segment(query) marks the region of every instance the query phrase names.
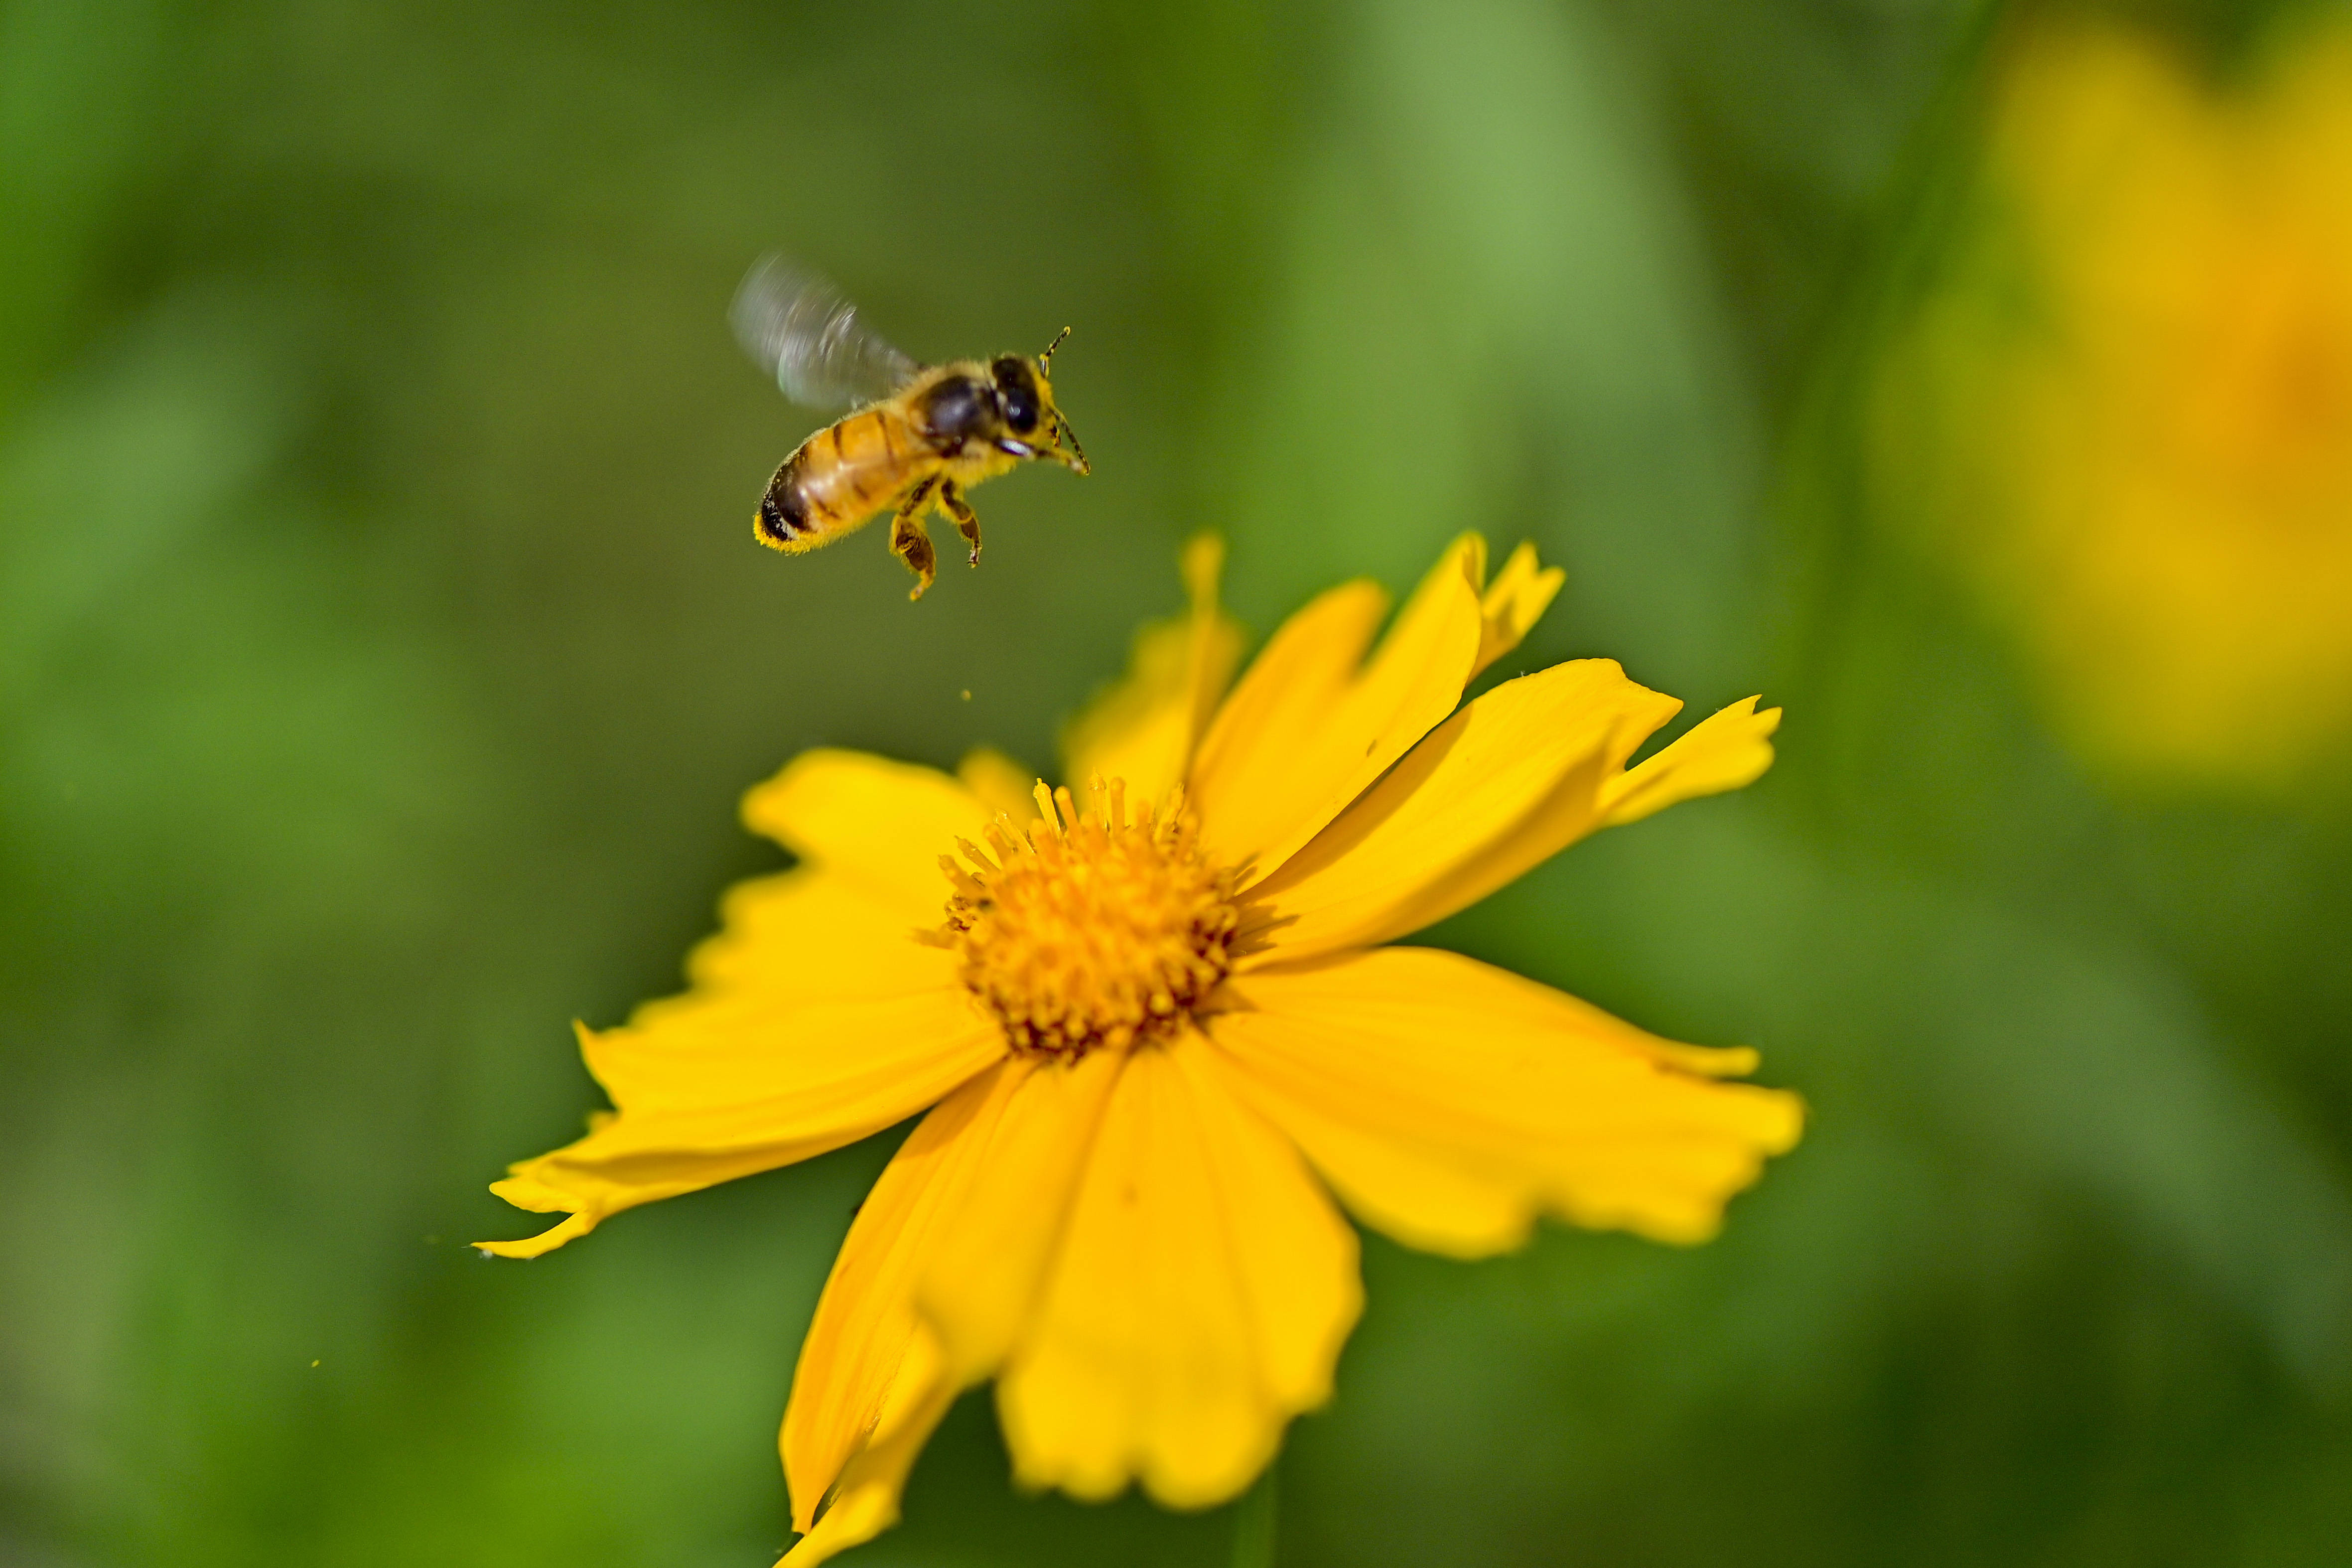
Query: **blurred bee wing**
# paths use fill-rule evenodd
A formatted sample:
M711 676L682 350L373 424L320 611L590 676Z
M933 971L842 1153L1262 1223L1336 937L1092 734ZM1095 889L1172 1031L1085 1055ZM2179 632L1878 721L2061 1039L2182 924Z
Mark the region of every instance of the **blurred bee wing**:
M730 318L740 345L793 402L824 410L887 397L915 376L922 367L862 324L856 307L824 278L772 254L755 265L738 289Z

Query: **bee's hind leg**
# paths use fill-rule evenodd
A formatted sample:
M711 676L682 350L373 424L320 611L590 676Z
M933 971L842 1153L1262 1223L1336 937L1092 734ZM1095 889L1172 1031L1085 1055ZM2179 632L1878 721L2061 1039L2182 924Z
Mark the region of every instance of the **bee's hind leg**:
M935 552L924 524L923 514L935 498L937 481L926 480L907 490L895 511L889 547L918 577L918 583L909 595L910 600L919 600L936 578Z
M938 503L952 517L960 533L970 545L969 564L976 568L981 552L981 535L978 517L966 500L960 486L952 480L942 480L937 495Z

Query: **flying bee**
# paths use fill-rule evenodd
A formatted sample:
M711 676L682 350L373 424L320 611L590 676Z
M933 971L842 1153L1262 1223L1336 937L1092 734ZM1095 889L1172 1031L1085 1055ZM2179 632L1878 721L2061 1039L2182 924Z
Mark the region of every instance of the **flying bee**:
M977 566L981 547L979 521L964 496L967 488L1031 459L1054 459L1082 475L1090 471L1074 434L1055 405L1048 377L1052 357L1068 328L1033 360L1016 355L920 365L864 326L852 304L824 279L770 255L752 268L737 293L730 316L740 344L793 401L811 406L853 410L804 440L777 469L754 516L754 537L762 544L795 554L814 550L853 531L886 508L893 511L890 548L919 578L909 598L918 600L936 578L935 554L924 520L934 508L947 514L970 548L970 564Z

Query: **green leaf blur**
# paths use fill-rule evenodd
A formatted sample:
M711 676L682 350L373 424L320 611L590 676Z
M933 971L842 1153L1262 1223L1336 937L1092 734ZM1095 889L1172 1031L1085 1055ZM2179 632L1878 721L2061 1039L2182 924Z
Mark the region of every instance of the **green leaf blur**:
M1204 525L1229 537L1228 600L1261 636L1315 589L1364 573L1402 588L1464 527L1567 566L1562 599L1507 671L1601 653L1703 713L1759 689L1788 710L1778 768L1755 788L1590 842L1434 934L1686 1040L1761 1047L1764 1080L1806 1095L1812 1129L1700 1250L1553 1229L1520 1256L1468 1267L1367 1241L1369 1306L1329 1407L1290 1433L1273 1560L1304 1564L2332 1563L2352 1521L2352 792L2258 804L2110 788L2049 736L2014 658L1932 566L1874 523L1864 405L1879 349L1963 224L1979 87L2010 15L1960 0L1199 0L1190 5L578 5L0 3L0 1561L35 1565L766 1565L790 1537L773 1440L801 1333L851 1211L894 1139L627 1215L532 1266L487 1264L462 1244L536 1227L483 1191L506 1161L565 1141L599 1100L569 1035L669 989L726 884L780 860L735 823L740 791L812 743L947 763L982 742L1045 769L1058 721L1119 667L1132 626L1176 603L1175 545ZM1069 321L1055 381L1097 473L1024 470L978 493L989 552L913 606L877 531L802 560L758 550L747 526L761 484L809 424L739 358L723 319L736 279L772 247L823 266L919 358L1036 347ZM1236 1519L1015 1494L983 1394L961 1404L916 1470L904 1526L846 1560L872 1566L1233 1562ZM2188 2L2129 11L2225 65L2272 14Z

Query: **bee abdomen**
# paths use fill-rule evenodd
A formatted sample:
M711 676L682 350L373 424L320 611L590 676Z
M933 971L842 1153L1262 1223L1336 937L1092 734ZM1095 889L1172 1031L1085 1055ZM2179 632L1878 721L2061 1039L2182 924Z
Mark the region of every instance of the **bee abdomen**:
M875 408L858 412L807 438L775 473L755 515L755 538L772 548L798 553L815 549L852 531L898 495L924 465L938 461L930 452L917 449L889 411Z
M755 531L762 542L779 548L790 548L802 542L808 534L814 532L793 467L789 463L776 476L760 504L755 519Z

